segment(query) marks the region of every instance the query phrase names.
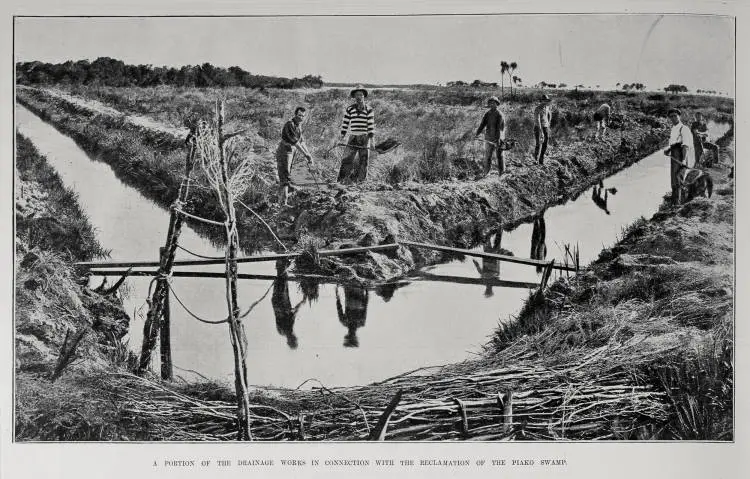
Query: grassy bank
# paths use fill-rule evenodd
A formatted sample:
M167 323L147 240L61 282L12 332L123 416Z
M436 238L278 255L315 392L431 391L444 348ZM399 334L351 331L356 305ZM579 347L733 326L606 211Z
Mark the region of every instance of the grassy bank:
M127 355L122 339L127 332L129 320L116 296L101 294L86 288L87 279L74 270L73 262L105 257L106 253L97 242L94 232L77 202L76 194L64 187L59 177L27 139L17 134L15 210L16 227L15 284L15 414L15 437L19 440L56 439L105 439L119 436L117 422L112 420L112 405L98 396L96 382L89 376L96 371L110 370L114 362L126 363ZM66 333L86 332L77 348L75 361L63 370L61 376L53 382L50 378L57 367Z
M734 181L727 176L734 161L732 131L718 142L722 147L722 164L709 170L715 181L712 199L698 198L677 207L666 201L650 221L641 220L629 227L615 246L602 252L598 260L571 281L559 280L543 300L528 303L515 322L498 329L490 349L497 355L523 341L544 356L576 354L614 342L631 342L637 344L633 374L664 392L669 399L670 411L668 420L653 432L656 438L674 438L732 440L733 349Z
M378 241L390 236L418 241L467 246L475 244L488 229L515 224L554 204L573 197L593 183L656 150L667 134L666 122L652 113L664 111L670 99L660 95L576 92L560 92L555 101L552 144L544 167L531 161L533 96L525 93L502 105L509 124L508 136L517 139L519 147L507 153L508 172L500 178L493 175L480 181L461 180L475 170L481 146L469 140L484 110L483 103L489 91L442 89L415 92L380 90L373 93L371 102L378 112L379 135L399 137L405 144L395 153L373 159L373 181L341 191L308 189L297 194L292 208L280 209L274 200L275 166L272 153L280 128L296 104L306 104L312 109L306 135L320 163L318 174L330 178L335 177L339 161L334 153L324 156L336 131L341 112L348 101L345 91L257 91L241 89L117 88L78 87L72 92L129 115L147 115L151 123L163 125L173 133L190 114L208 114L217 95L226 98L231 128L250 126L246 152L255 155L259 181L241 199L259 212L291 247L302 246L304 237L325 248L354 243L368 233ZM180 137L128 120L133 118L62 100L44 92L23 88L18 91L18 100L78 142L85 149L111 164L120 177L163 205L167 206L176 193L185 153ZM436 261L440 257L402 250L394 259L378 253L353 262L340 261L324 264L320 273L353 276L367 281L399 276L416 265ZM603 100L613 104L618 115L611 135L603 142L590 142L591 110ZM240 210L241 239L246 250L274 247L271 238L250 213ZM685 96L678 99L682 106L716 117L732 107L731 101ZM198 215L210 218L220 216L212 192L198 186L189 206Z

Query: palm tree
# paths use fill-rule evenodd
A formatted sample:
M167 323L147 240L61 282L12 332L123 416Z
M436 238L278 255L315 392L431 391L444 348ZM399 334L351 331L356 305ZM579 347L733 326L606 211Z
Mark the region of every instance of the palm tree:
M503 96L504 92L504 76L509 70L509 64L505 61L501 61L501 96Z
M512 77L513 72L517 69L517 65L518 66L516 62L511 62L508 66L508 75L510 80L511 92L511 96L513 95L513 91L512 88L513 84Z

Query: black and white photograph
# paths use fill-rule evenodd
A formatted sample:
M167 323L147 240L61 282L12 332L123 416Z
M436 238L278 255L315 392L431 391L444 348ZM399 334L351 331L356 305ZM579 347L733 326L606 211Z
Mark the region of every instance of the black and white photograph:
M221 459L238 474L311 474L389 466L389 474L507 475L552 475L571 466L563 450L591 443L734 446L739 432L736 420L736 253L735 160L736 16L705 13L589 13L251 14L238 15L13 15L13 26L12 171L13 214L12 327L8 325L11 424L2 424L15 448L88 445L248 443L241 456L211 445L205 458L152 453L132 471L220 474ZM336 447L348 442L420 443L424 452L409 459L390 452L376 462L363 443L356 454L336 455ZM431 451L426 442L527 445L520 455L496 448L493 455ZM288 443L322 443L313 453L269 452ZM249 443L266 445L257 455Z

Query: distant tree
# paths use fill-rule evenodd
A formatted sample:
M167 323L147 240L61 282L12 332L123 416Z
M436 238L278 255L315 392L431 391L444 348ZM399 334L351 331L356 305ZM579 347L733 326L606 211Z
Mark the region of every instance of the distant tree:
M563 83L561 83L557 86L560 88L566 88L567 86L567 84Z
M518 66L517 62L513 62L509 63L508 68L509 83L511 91L511 97L513 94L513 74L515 70L516 70Z
M501 96L505 95L504 94L504 78L505 74L509 71L510 66L509 65L506 61L501 61Z
M514 84L518 85L516 86L521 86L522 82L522 80L521 78L517 76L513 76L512 79Z
M675 84L671 84L664 88L665 92L678 94L682 92L688 92L687 86Z
M475 79L471 84L472 87L477 87L482 86L482 81L478 79Z

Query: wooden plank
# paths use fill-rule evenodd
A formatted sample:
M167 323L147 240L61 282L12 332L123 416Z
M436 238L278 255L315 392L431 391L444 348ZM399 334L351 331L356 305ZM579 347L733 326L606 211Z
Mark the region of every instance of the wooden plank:
M399 279L398 282L405 283L420 281L449 282L458 284L479 285L526 289L533 289L538 287L540 283L523 282L494 279L471 278L458 276L440 275L417 271L409 277ZM93 276L113 276L122 275L129 272L129 276L157 276L158 270L142 270L138 271L126 270L94 269L87 272ZM349 280L317 275L296 274L287 276L288 281L301 281L307 279L315 280L322 284L348 284ZM173 271L171 277L198 278L209 278L226 279L226 274L222 272L185 271ZM274 280L278 277L273 274L245 274L239 273L237 279L266 280ZM376 286L384 285L389 283L377 283Z
M226 279L226 272L185 271L173 271L171 277L196 278L209 278ZM347 284L352 282L345 279L337 280L336 278L313 275L299 274L297 275L287 275L286 279L290 281L301 281L307 279L317 280L322 284ZM278 276L274 274L248 274L238 273L238 279L264 280L275 280ZM116 276L128 270L119 270L103 269L101 270L91 270L87 272L93 276ZM158 274L158 270L141 270L137 271L130 271L129 276L154 276Z
M458 276L440 275L418 271L413 273L414 277L409 277L405 281L426 281L447 282L459 284L484 285L512 288L533 289L538 287L539 283L512 281L489 278L471 278Z
M353 255L368 252L374 252L387 251L395 249L400 245L395 244L380 245L361 247L347 248L335 250L323 250L319 251L319 257L340 256ZM120 262L95 261L91 262L78 262L74 264L78 266L90 268L139 267L148 267L159 266L159 261ZM303 254L299 252L291 253L260 255L241 257L234 259L238 263L246 263L272 261L295 258ZM173 262L173 266L191 266L214 265L225 264L225 257L216 257L211 259L195 260L177 260Z
M538 260L526 258L474 251L465 249L406 241L400 241L400 244L416 248L427 249L437 251L464 255L488 259L493 259L512 263L536 266L547 266L550 261L542 260ZM553 269L569 271L575 271L577 270L573 267L558 263L553 263Z

